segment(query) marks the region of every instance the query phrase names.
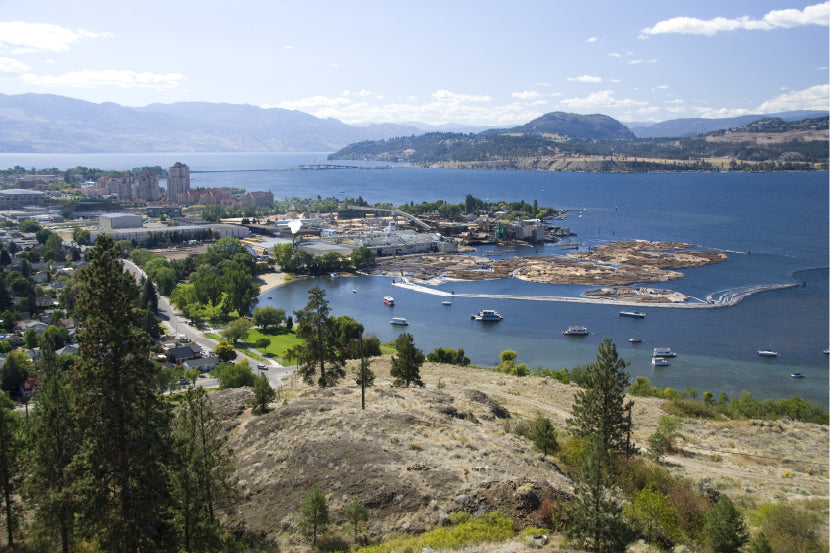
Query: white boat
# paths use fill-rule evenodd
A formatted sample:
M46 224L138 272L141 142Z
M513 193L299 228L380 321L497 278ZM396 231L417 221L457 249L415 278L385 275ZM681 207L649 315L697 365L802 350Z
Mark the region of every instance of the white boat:
M791 375L792 378L804 378L806 377L806 373L800 372L795 372L791 373Z
M632 343L638 343L642 342L642 338L629 338L628 341Z
M451 301L447 300L443 300L441 303L446 306L451 305L452 303Z
M677 354L670 349L672 348L666 347L658 347L653 349L653 358L658 358L675 357Z
M408 321L405 318L401 317L393 317L389 324L393 325L406 326L408 325Z
M384 296L383 300L384 304L391 306L395 305L394 304L394 298L391 296Z
M481 310L476 314L471 315L471 318L478 321L483 321L487 322L490 321L495 322L503 320L503 316L494 310L484 309L486 310Z
M655 366L669 366L670 362L666 359L662 357L654 357L656 358L652 358L652 365Z
M563 331L563 335L572 336L586 336L590 333L587 328L583 326L570 326L567 330Z
M634 311L622 311L618 313L621 316L625 316L637 318L644 318L646 313Z
M759 350L757 351L758 355L769 357L776 357L780 356L780 354L773 350L769 349L767 350Z

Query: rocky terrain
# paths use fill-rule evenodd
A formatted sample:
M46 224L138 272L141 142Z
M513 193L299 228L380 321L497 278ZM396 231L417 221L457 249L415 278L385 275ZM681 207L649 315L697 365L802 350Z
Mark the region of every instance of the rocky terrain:
M335 526L344 524L343 509L356 497L370 509L369 532L374 540L393 533L424 530L447 521L451 512L462 510L475 513L499 508L523 526L537 524L535 511L542 499L568 496L573 488L553 457L544 457L511 429L539 415L550 417L564 437L575 388L544 377L519 378L487 370L426 363L420 372L426 388L392 388L389 356L372 360L371 368L377 375L376 386L366 391L366 410L360 410L360 391L350 377L331 389L309 388L292 376L281 390L269 413L256 417L244 406L251 393L248 389L218 391L211 395L215 411L223 421L236 455L237 476L245 498L234 512L225 515L225 524L276 540L287 548L306 547L296 533L301 501L315 482L326 493ZM685 420L680 452L665 461L672 471L696 480L706 479L737 500L753 503L786 498L828 498L828 427L785 421L771 423ZM634 398L634 441L643 448L662 414L662 400Z

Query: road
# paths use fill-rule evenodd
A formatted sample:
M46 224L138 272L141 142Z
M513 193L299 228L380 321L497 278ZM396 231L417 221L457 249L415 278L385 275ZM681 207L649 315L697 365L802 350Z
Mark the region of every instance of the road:
M170 330L173 335L178 337L184 335L194 343L200 346L204 352L214 351L219 341L206 337L205 333L217 334L222 330L209 327L202 329L198 328L177 313L166 297L158 295L158 314L165 326ZM245 355L240 355L237 360L244 360L248 362L255 374L265 374L273 388L277 388L281 386L284 379L294 372L296 366L285 367L274 361L266 358L260 361ZM124 267L137 278L145 276L144 272L131 261L124 259ZM215 378L200 378L197 383L204 388L219 387ZM257 365L261 363L266 366L260 370Z

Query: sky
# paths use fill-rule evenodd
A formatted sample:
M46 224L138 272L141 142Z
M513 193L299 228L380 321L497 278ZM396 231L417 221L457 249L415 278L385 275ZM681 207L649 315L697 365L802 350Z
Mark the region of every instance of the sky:
M129 2L106 0L0 0L0 94L44 93L56 94L98 103L109 102L132 106L189 101L218 102L297 110L323 118L332 117L350 124L411 122L497 126L522 124L552 111L608 115L624 122L651 122L690 117L716 118L804 109L829 109L830 1L746 0L680 2L673 0L610 1L606 0L422 0L407 2L356 0L198 0L145 0Z

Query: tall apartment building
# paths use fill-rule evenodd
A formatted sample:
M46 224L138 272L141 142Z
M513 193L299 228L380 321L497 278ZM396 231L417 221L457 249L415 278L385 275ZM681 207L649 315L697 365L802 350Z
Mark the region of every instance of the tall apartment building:
M167 181L167 198L169 202L179 202L179 195L184 193L190 190L190 171L188 166L177 161L173 166L169 168L169 175Z
M141 200L154 201L159 199L160 195L158 180L158 176L148 172L137 176L129 172L120 176L110 177L101 177L98 181L98 187L103 193L117 196L120 201L130 201Z

